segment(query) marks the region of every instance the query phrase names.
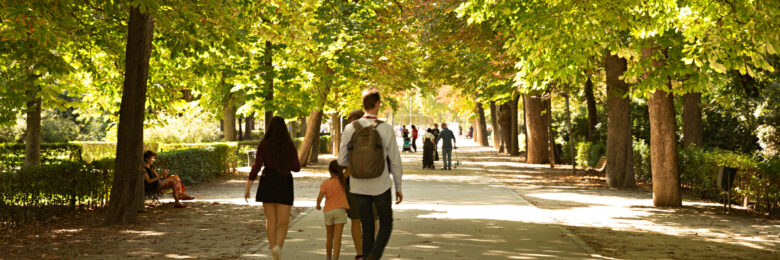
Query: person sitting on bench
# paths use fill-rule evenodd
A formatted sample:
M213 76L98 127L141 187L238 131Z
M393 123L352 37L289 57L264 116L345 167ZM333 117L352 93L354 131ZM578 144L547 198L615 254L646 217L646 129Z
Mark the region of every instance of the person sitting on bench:
M173 196L175 200L175 208L185 208L186 206L179 201L181 200L191 200L195 198L184 193L186 188L177 175L168 175L169 171L168 169L164 170L160 176L153 168L152 164L156 159L156 153L152 151L146 151L143 156L144 160L144 168L147 174L144 177L144 184L145 193L156 193L169 188L173 188Z

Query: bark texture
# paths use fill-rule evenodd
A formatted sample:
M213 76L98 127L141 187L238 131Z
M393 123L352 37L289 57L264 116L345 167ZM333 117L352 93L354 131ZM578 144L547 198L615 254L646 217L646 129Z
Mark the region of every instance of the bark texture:
M511 134L512 136L511 129L511 102L508 102L501 105L499 111L499 121L501 125L502 145L500 148L500 151L509 153L511 149Z
M236 135L237 131L236 126L236 110L234 102L232 97L228 97L225 105L223 111L224 130L223 132L225 141L236 141Z
M254 123L255 125L255 119L254 114L250 114L249 116L245 118L245 124L244 129L245 131L243 140L250 140L252 137L252 130L255 130Z
M28 93L29 100L26 105L26 128L24 137L25 151L24 166L40 165L41 159L41 113L42 109L41 106L42 100L37 95L40 89L39 87L34 87Z
M333 154L334 156L338 156L339 149L341 137L341 129L342 131L341 122L341 116L339 112L334 112L331 116L331 134L332 148Z
M701 92L693 92L683 95L683 145L685 148L692 146L702 147L703 141L703 131L701 107Z
M490 107L491 123L493 130L492 134L493 144L494 147L497 151L500 150L501 137L501 133L499 124L497 107L494 101L490 101Z
M524 99L527 138L527 155L526 162L533 164L543 164L549 162L548 131L549 120L545 115L545 103L542 97L526 95Z
M590 76L586 81L584 89L584 93L586 100L588 119L587 139L594 142L597 138L597 134L595 132L595 128L598 122L597 108L594 93L592 80L591 82Z
M555 133L552 126L552 117L551 119L552 112L551 108L552 94L550 94L548 99L544 100L546 111L544 115L547 119L548 135L549 153L549 163L551 168L554 168L556 163L555 137L554 135Z
M508 148L509 148L508 153L512 156L517 156L520 154L519 149L519 137L518 121L519 123L518 116L518 101L520 96L515 94L513 97L512 101L509 102L510 124L509 130L510 134L510 138L508 140L509 143Z
M143 126L149 66L149 60L152 46L153 28L153 21L150 15L142 13L138 8L130 8L130 15L128 23L128 34L126 48L126 61L122 98L119 115L118 134L115 171L109 204L104 220L104 224L128 224L136 222L139 207L143 202L143 177L144 172L142 168L143 138Z
M476 114L477 120L477 127L479 130L478 143L482 146L489 146L488 138L487 134L486 121L484 110L481 102L476 104L476 108L477 116Z
M678 169L677 146L675 132L675 115L674 110L673 97L666 92L661 90L656 90L648 100L648 106L650 121L650 146L651 168L653 184L653 204L657 207L678 207L682 206L680 187L680 178Z
M313 150L318 148L319 138L319 133L323 112L321 109L317 109L311 111L307 121L306 133L303 141L298 151L299 159L301 166L306 166L310 162L316 162L316 158L318 155L318 150Z
M630 99L626 96L629 89L628 84L619 78L627 69L627 63L625 59L620 58L615 55L608 55L605 61L607 92L608 97L607 100L607 159L606 172L607 186L615 188L631 188L636 187L633 166L633 155L630 112Z

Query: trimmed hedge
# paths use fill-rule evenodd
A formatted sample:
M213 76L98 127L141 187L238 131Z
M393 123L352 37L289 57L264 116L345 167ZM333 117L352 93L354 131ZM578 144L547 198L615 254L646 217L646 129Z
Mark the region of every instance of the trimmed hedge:
M71 142L69 143L81 146L82 151L81 155L83 160L89 162L102 159L109 158L114 158L116 154L116 142L106 142L84 141L80 141L78 142ZM145 143L144 146L144 150L148 150L157 151L160 144L156 143Z
M236 145L224 144L217 144L205 145L189 149L179 150L172 150L158 153L155 165L156 169L170 169L172 174L178 175L182 181L188 184L195 183L200 183L222 176L234 173L236 165ZM197 146L195 143L191 146ZM172 148L171 145L166 148ZM161 145L161 149L164 149Z
M82 161L74 162L65 161L55 164L32 166L0 173L0 215L0 221L3 228L21 224L59 214L77 208L95 208L107 205L112 180L114 172L114 162L111 158L87 163Z
M80 161L82 149L79 145L67 143L41 143L41 164L47 165L71 161ZM25 143L0 143L0 170L8 170L21 168L24 162L25 150Z
M594 143L586 141L577 143L576 154L576 163L580 166L584 166L595 167L601 157L606 155L606 148L605 144L601 143Z

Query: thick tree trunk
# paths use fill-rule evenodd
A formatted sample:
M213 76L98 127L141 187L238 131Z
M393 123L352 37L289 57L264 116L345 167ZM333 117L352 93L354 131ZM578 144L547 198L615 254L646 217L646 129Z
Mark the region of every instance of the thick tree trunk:
M232 97L228 97L225 105L223 110L224 130L224 137L225 141L236 141L236 110L234 102Z
M334 112L331 116L331 134L332 148L333 154L334 156L338 156L339 149L341 136L341 117L339 112Z
M245 131L244 136L244 140L250 140L252 137L252 130L254 130L254 125L255 121L254 117L254 113L252 114L250 114L245 120L245 125L244 127Z
M30 99L26 105L27 113L26 124L26 129L24 137L25 151L24 166L40 165L41 161L41 106L42 100L37 95L39 91L40 87L34 87L33 90L29 91L28 95Z
M478 143L482 146L489 146L489 143L487 133L486 120L484 110L481 102L476 104L476 108L478 121L479 135Z
M556 157L555 140L554 131L552 125L552 111L551 109L552 93L549 93L549 98L545 100L545 107L547 112L543 115L547 118L548 136L549 152L549 163L551 168L554 168L556 163Z
M502 143L501 151L505 151L510 154L511 148L511 137L512 133L511 128L512 128L511 119L511 102L507 102L501 105L500 104L499 114L500 112L499 120L501 125Z
M702 147L703 141L703 135L702 116L700 104L701 104L701 92L693 92L683 95L683 145L685 148L692 146Z
M500 127L498 121L498 114L497 107L494 101L490 101L490 111L492 128L493 128L492 134L493 144L494 148L498 151L500 151L501 139L500 135L501 137Z
M508 153L512 156L517 156L520 154L519 149L519 142L518 138L519 134L518 123L518 100L520 96L516 95L509 103L510 107L509 106L510 118L510 135L508 149L509 147Z
M306 133L303 141L298 151L299 160L302 166L305 166L311 161L317 162L312 159L318 157L318 150L313 150L318 147L319 139L319 132L323 113L321 109L316 109L311 111L307 121Z
M587 107L588 118L587 139L592 142L596 141L597 135L595 132L595 128L598 122L597 108L593 88L593 84L589 76L585 84L584 90L584 94L586 99Z
M620 78L627 69L627 63L625 59L620 58L615 55L608 55L605 60L607 91L607 114L608 118L607 123L607 159L606 172L607 186L615 188L631 188L636 187L633 165L633 155L630 112L630 99L626 96L629 89L628 85Z
M550 162L549 161L548 130L549 121L547 116L545 114L546 102L540 96L532 96L526 95L524 99L526 128L527 136L527 149L526 162L533 164L542 164Z
M265 90L265 102L264 106L265 114L265 128L267 132L267 130L274 114L272 107L274 92L274 87L273 82L275 75L273 64L273 44L269 41L265 41L265 50L263 58L264 66L264 73L263 78Z
M680 178L678 170L677 145L675 133L675 115L674 110L673 97L666 92L661 90L656 90L648 101L648 106L650 121L650 150L653 196L653 204L657 207L677 207L682 206L682 202L680 188Z
M122 98L119 115L118 136L116 151L116 161L114 177L109 204L105 217L104 224L126 224L135 223L139 207L143 202L143 177L144 172L142 168L144 111L146 96L146 85L148 80L149 60L152 46L153 28L153 21L150 15L142 13L137 7L132 7L130 11L126 49L126 61Z

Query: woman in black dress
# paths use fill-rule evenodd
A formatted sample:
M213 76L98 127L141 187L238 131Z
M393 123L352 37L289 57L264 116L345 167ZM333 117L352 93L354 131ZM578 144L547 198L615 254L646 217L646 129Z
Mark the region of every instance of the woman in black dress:
M262 168L256 196L256 201L263 202L264 214L266 218L266 231L273 260L280 259L282 250L288 229L291 208L294 196L292 171L301 171L296 148L290 136L283 118L276 116L272 118L266 134L258 146L255 160L245 188L245 199L248 203L251 185Z

